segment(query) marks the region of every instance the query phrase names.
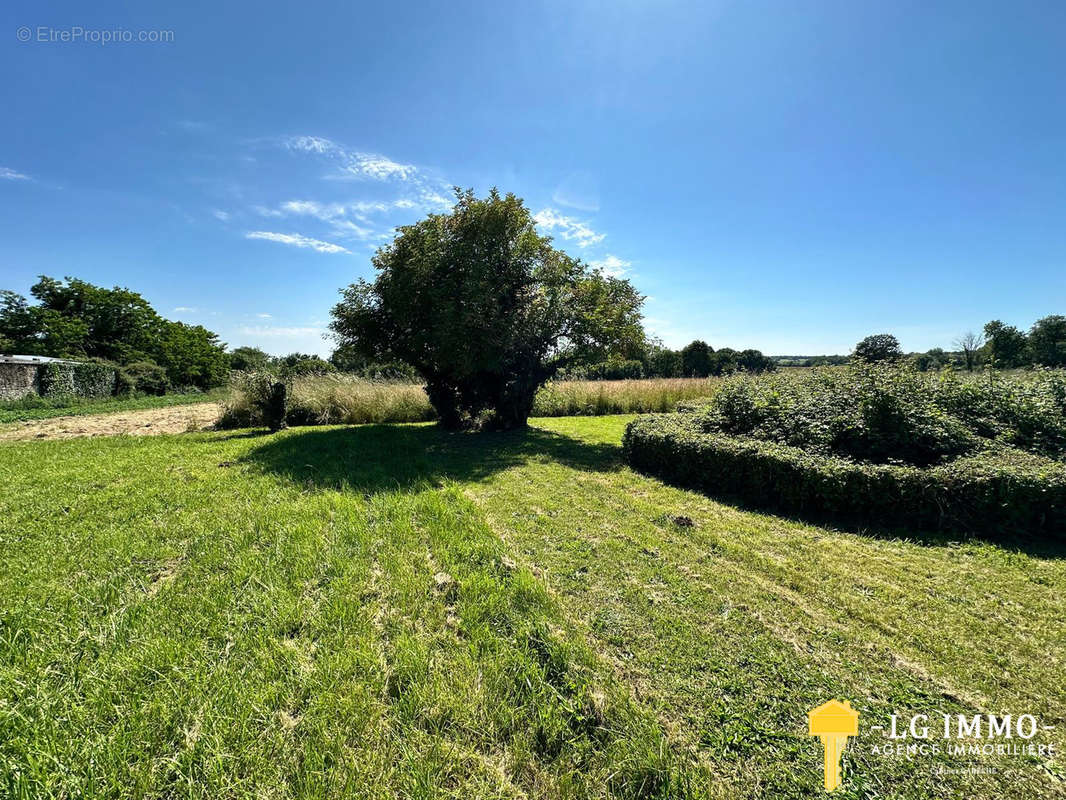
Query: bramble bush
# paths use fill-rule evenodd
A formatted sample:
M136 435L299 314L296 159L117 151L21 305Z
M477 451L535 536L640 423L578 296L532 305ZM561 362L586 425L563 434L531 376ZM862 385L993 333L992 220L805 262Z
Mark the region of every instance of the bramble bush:
M699 421L704 431L747 436L797 446L822 455L837 455L862 461L926 465L974 450L978 442L964 424L937 407L917 371L870 366L857 366L845 371L820 371L801 379L771 377L759 380L743 377L729 379L700 413Z
M844 370L819 370L791 380L775 377L730 379L711 399L683 407L681 412L637 418L627 429L623 443L626 460L634 467L679 484L777 510L823 517L841 517L874 524L945 528L967 532L1066 531L1066 435L1066 382L1062 373L1040 372L1009 381L962 380L950 375L930 377L901 366L858 365Z
M1035 453L1061 460L1066 456L1066 371L1039 368L1020 379L1006 379L991 371L985 379L974 381L962 381L949 374L932 385L932 392L936 405L960 420L976 435Z

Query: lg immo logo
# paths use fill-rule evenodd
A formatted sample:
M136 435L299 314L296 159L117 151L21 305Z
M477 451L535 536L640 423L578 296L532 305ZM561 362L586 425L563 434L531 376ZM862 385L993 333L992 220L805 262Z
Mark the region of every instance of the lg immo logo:
M1053 759L1057 753L1054 744L1034 740L1041 733L1053 730L1053 726L1041 724L1033 714L953 714L938 712L908 715L890 714L887 725L869 725L867 733L879 737L879 741L863 746L861 752L877 758L897 756L912 759L925 756L955 758L966 760L985 758L1034 757L1040 759ZM841 758L850 738L859 736L859 712L848 702L833 699L808 712L808 733L820 737L823 753L824 787L828 793L841 786Z
M810 711L808 715L809 734L819 736L824 750L824 786L827 791L832 791L839 787L841 780L841 757L849 737L858 736L858 712L846 701L831 700Z

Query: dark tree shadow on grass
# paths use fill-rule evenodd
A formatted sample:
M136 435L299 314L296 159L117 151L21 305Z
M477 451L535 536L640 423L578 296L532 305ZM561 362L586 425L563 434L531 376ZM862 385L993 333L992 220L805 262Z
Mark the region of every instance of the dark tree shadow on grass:
M368 493L406 488L424 483L439 485L443 480L477 481L511 467L538 460L560 463L579 470L600 472L621 469L619 446L587 443L554 432L533 428L505 432L464 433L448 432L435 425L391 425L385 424L314 430L300 429L279 435L248 453L242 460L301 484L323 489L350 490Z
M459 433L446 431L435 425L383 424L324 429L296 429L270 437L240 460L309 488L371 493L407 488L422 484L439 485L445 480L480 481L500 471L534 461L553 462L584 471L609 472L623 468L619 445L589 443L547 430L532 428L505 432ZM903 529L881 526L864 521L792 513L712 493L711 499L745 511L772 515L786 521L820 526L874 538L907 540L931 547L949 547L961 542L986 542L1002 549L1044 558L1066 558L1066 545L1051 536L1003 535L999 537L976 536L932 530Z
M1018 530L1002 531L997 536L984 533L967 533L956 530L931 528L905 527L884 524L855 516L805 512L782 508L769 497L764 504L730 494L709 492L638 469L638 473L671 486L708 497L716 502L747 512L774 517L783 521L801 525L813 525L827 530L852 534L872 539L903 540L929 548L951 548L963 544L988 544L1002 550L1048 559L1066 559L1066 543L1056 531L1033 533Z

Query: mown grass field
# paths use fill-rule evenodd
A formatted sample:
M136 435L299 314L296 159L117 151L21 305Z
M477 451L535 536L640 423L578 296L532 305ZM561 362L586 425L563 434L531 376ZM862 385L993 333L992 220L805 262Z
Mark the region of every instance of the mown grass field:
M450 435L426 424L294 429L274 436L252 431L0 444L0 792L13 797L821 797L821 746L806 734L806 712L829 698L849 699L860 712L860 735L845 752L843 798L1051 798L1066 795L1062 759L978 757L994 774L955 771L971 762L943 756L891 757L869 753L891 713L1032 713L1050 727L1036 740L1065 746L1066 553L1035 543L959 542L898 532L841 532L738 509L634 473L621 465L618 444L628 416L538 419L528 432Z

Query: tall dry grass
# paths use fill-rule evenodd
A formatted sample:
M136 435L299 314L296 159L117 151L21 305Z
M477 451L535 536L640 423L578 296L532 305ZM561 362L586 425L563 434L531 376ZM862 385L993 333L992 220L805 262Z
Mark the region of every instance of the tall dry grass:
M541 389L536 398L534 408L534 416L595 416L611 414L660 412L672 411L678 403L712 396L721 380L713 378L662 378L606 381L563 381L550 383Z
M291 425L316 425L413 422L435 419L435 414L421 385L364 379L351 376L330 374L297 378L289 383L287 422ZM224 402L219 424L222 428L253 427L265 424L262 412L265 397L271 382L277 379L270 376L251 374L237 376L233 382L230 397Z
M288 421L290 425L314 425L413 422L435 419L434 412L421 385L370 380L342 375L321 375L298 378L290 384ZM720 381L713 379L660 379L601 381L564 381L547 384L536 396L533 416L588 416L671 411L680 402L712 396ZM221 427L250 427L264 424L257 399L269 384L270 379L255 375L237 377L219 423Z

